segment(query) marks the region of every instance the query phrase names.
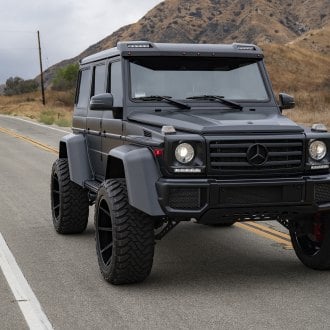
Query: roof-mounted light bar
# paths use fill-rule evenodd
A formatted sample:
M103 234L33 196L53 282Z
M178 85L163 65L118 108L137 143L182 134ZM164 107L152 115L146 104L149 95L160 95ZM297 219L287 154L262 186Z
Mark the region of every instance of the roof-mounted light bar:
M138 49L145 48L152 48L152 45L148 43L149 44L139 43L129 43L131 44L127 44L127 48L140 48Z
M253 46L243 45L237 45L237 49L239 50L250 51L254 51L257 49Z

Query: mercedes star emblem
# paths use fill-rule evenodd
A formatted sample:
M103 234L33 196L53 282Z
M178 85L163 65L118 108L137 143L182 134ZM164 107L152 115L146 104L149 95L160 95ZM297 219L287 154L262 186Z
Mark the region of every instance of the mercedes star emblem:
M268 158L268 151L266 147L264 145L260 144L253 144L248 148L247 155L247 159L250 164L254 166L259 166L264 165Z

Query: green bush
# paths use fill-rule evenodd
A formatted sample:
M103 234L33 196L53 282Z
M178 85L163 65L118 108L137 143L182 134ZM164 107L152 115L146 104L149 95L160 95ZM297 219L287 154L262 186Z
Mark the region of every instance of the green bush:
M52 88L53 90L62 91L73 89L76 85L79 68L79 66L76 62L75 64L70 64L64 67L58 69L52 81Z
M73 123L69 120L65 118L60 118L56 120L55 121L54 123L59 126L62 127L70 127L72 124Z
M11 77L6 80L6 84L4 88L4 94L8 96L16 95L33 92L37 90L39 86L38 82L32 79L30 80L23 80L22 78L18 77Z
M40 120L39 121L43 123L48 125L52 125L55 121L55 119L56 115L54 111L50 110L46 110L46 111L41 112L40 116Z

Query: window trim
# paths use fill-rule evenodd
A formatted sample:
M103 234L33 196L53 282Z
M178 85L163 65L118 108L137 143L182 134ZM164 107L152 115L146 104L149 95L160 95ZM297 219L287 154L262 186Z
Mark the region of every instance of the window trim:
M85 67L80 68L78 75L78 80L77 84L75 102L75 106L78 108L82 108L85 106L78 106L79 102L80 92L82 77L84 71L88 71L90 72L91 67L89 66ZM90 73L88 78L89 78L87 83L89 87L89 100L91 96L91 75Z
M104 89L103 93L106 92L107 88L106 84L107 80L107 76L106 78L107 73L107 69L106 64L105 62L100 62L102 63L97 63L97 64L93 66L93 75L92 80L91 93L90 97L97 95L96 93L95 95L95 84L96 72L96 68L99 67L104 66L104 84L103 89Z

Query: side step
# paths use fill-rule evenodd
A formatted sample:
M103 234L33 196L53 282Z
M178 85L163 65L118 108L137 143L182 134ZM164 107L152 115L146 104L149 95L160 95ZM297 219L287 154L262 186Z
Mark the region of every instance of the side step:
M93 180L89 180L84 182L84 188L88 190L89 205L93 205L95 202L97 195L97 193L101 184L100 182Z
M98 191L101 184L100 182L93 180L89 180L84 182L84 188L88 189L91 193L97 194Z

